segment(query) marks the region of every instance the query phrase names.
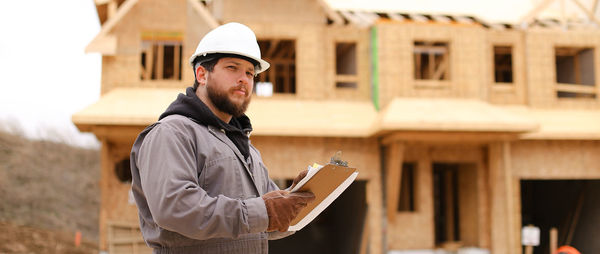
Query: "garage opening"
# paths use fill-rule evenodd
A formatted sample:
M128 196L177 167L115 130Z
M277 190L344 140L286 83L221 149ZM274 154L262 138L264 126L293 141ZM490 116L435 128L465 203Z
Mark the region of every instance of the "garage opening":
M553 227L558 229L557 242L558 246L570 245L576 248L582 253L596 253L600 248L600 243L597 239L600 234L600 190L600 180L521 180L521 197L522 219L523 226L532 225L540 228L540 245L534 248L534 254L545 254L550 252L550 231Z
M367 210L366 197L366 181L357 180L353 183L326 209L308 225L301 230L290 236L279 240L269 241L269 253L274 254L284 253L289 254L323 253L338 254L350 254L354 253L358 254L365 246L360 246L367 243L368 233L363 236L363 230L365 223Z

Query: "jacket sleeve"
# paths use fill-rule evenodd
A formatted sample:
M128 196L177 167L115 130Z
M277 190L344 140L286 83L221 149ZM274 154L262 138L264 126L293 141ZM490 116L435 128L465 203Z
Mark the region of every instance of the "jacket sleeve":
M240 235L251 233L265 232L269 223L265 205L261 197L242 200L234 199L221 195L214 197L209 196L200 186L198 182L196 148L191 138L165 124L160 124L151 131L144 140L140 148L136 161L139 169L141 184L149 209L156 224L165 229L182 234L187 237L202 240L212 238L235 238Z

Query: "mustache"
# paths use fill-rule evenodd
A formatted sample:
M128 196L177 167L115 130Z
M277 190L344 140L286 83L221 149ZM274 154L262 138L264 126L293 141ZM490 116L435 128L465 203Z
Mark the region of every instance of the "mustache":
M230 91L241 90L245 92L247 95L248 93L248 91L244 85L235 85L234 87L230 88Z

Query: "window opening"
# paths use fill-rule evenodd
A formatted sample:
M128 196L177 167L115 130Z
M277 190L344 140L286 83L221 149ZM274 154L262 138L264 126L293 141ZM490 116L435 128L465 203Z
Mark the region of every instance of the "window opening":
M115 166L115 174L120 181L123 182L131 182L132 178L130 166L130 160L127 158L115 163L114 168Z
M508 46L494 46L494 77L496 83L512 83L513 81L512 53L512 47Z
M594 64L594 48L563 47L556 47L555 52L556 80L557 84L556 89L558 98L596 98L596 94Z
M272 84L273 89L273 93L296 94L296 69L295 62L296 52L295 41L289 40L270 39L270 40L265 39L263 40L258 40L263 59L270 63L271 67L267 70L259 74L255 83L261 82L261 84L269 83Z
M141 59L141 74L140 76L142 80L181 80L182 39L182 34L178 32L142 32Z
M357 73L356 50L356 43L352 42L338 42L335 46L335 52L336 56L335 60L336 70L336 74L335 78L336 88L357 88Z
M415 79L426 80L449 80L449 52L448 43L444 42L416 41L414 43L414 71Z
M411 212L415 211L414 200L415 193L414 192L414 179L415 173L416 163L403 163L402 168L400 192L397 211L402 212Z

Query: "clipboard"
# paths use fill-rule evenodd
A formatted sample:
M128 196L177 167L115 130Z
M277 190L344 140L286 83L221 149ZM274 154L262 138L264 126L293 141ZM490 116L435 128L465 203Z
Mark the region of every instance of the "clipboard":
M307 174L290 192L305 191L311 191L315 196L315 200L307 205L290 224L288 231L298 231L311 222L315 218L337 198L356 178L358 174L357 169L337 164L328 164L324 166L310 168Z

